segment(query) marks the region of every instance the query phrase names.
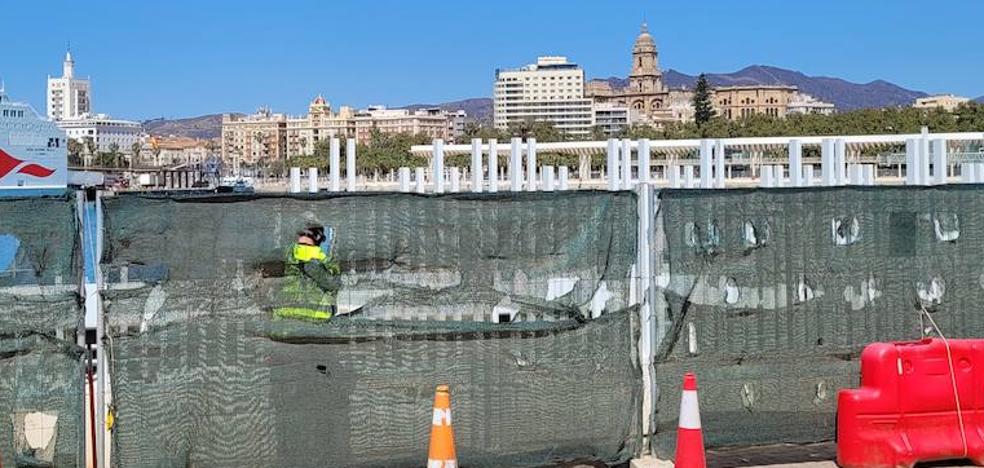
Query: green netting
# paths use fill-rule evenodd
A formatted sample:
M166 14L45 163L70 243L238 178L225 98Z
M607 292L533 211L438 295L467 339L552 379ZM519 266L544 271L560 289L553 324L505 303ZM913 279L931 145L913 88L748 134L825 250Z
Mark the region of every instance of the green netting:
M687 370L697 371L704 436L709 446L833 440L837 389L858 385L858 355L865 344L875 341L914 339L922 337L921 308L926 307L948 337L978 337L984 335L984 317L978 310L984 299L984 212L984 190L976 186L952 186L936 188L857 188L660 192L657 220L665 247L658 262L660 333L657 339L656 373L658 390L655 447L665 457L673 450L682 375Z
M640 443L641 377L636 350L639 329L635 309L629 307L630 270L636 254L635 201L631 193L583 193L421 196L387 194L333 197L122 197L105 200L108 290L104 295L111 335L110 368L118 417L114 437L115 466L420 466L425 462L434 386L450 382L460 462L465 466L540 465L573 458L623 462L638 451ZM282 280L282 260L296 230L311 221L335 227L343 275L338 309L352 314L322 325L269 319Z
M82 371L79 348L73 344L76 331L81 321L81 310L78 304L77 233L73 198L37 198L33 199L0 199L0 461L4 467L36 466L81 467L82 421Z

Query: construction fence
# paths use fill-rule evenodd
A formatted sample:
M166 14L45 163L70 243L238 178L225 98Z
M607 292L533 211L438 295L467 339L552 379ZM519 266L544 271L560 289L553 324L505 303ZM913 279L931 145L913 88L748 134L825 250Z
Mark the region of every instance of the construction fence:
M112 390L112 465L119 466L421 466L426 454L434 386L450 384L459 458L463 466L542 466L570 460L622 462L650 449L662 458L673 457L682 373L696 371L707 446L833 440L837 390L858 384L858 353L869 342L920 338L927 331L922 314L931 314L948 337L983 336L984 320L973 310L984 298L984 270L977 254L984 249L984 191L974 185L931 187L856 187L736 190L674 190L424 195L405 194L295 195L124 195L104 199L100 276L104 330L103 357ZM0 459L4 466L82 466L83 365L72 331L80 325L79 250L75 199L0 200ZM311 223L333 226L342 274L338 317L326 324L271 318L285 281L284 257L299 228ZM30 428L57 416L55 436L41 445Z

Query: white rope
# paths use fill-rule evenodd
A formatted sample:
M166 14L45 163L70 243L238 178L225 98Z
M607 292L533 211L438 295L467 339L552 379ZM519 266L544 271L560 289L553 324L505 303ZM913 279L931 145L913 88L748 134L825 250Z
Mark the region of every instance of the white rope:
M947 355L947 359L951 378L951 382L955 399L958 421L963 447L963 455L959 458L966 458L968 454L968 446L961 405L958 390L953 362L951 351L948 340L941 331L930 314L924 306L920 305L923 313L928 319L933 328L942 340L944 344Z

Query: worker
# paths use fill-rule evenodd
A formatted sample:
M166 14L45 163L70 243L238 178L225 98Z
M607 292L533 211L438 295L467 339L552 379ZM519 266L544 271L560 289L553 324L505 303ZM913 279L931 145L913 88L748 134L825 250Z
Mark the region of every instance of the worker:
M275 317L283 318L322 321L330 320L335 314L336 295L340 287L340 270L332 248L332 232L329 228L327 237L325 227L317 225L308 225L297 233L297 240L287 252L284 271L285 277L281 292L280 302L274 312Z

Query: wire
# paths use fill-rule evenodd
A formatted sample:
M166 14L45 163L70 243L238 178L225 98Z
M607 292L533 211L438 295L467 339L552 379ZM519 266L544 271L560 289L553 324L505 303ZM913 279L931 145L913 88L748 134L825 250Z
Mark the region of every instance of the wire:
M920 304L921 309L923 313L928 319L933 328L943 341L947 355L947 359L951 378L951 382L954 394L959 425L963 448L963 455L959 458L966 458L968 454L968 446L966 433L956 379L951 350L948 340L941 331L930 314L924 306Z

